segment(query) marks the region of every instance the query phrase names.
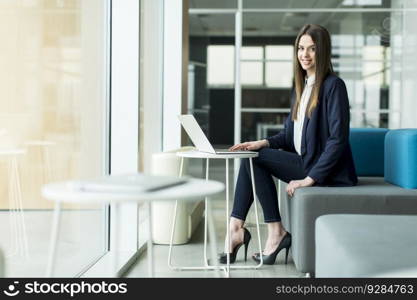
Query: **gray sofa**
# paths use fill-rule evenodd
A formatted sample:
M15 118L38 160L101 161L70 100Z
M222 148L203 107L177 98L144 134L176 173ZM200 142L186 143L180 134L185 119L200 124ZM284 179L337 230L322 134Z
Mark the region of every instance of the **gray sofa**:
M326 215L318 218L316 224L316 277L324 278L337 277L417 277L417 272L415 268L417 261L417 235L415 231L417 227L417 216L379 215L350 215L338 214L336 215ZM413 266L414 270L409 267Z
M417 190L405 189L395 185L385 182L383 177L360 177L358 185L354 187L315 187L301 188L296 191L293 197L283 197L282 208L284 215L284 224L292 234L292 254L297 270L314 275L315 271L315 221L320 216L330 214L393 214L398 215L417 214Z

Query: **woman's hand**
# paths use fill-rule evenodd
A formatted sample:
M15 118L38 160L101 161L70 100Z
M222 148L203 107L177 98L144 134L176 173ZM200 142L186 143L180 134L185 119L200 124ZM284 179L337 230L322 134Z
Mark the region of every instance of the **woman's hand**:
M292 197L296 189L302 187L308 187L313 185L315 181L310 177L307 176L307 177L302 180L293 180L289 182L286 188L286 193L287 191L288 195Z
M258 150L264 147L268 147L269 146L269 142L266 140L260 140L258 141L245 142L243 143L237 144L229 148L230 151L249 150L250 151Z

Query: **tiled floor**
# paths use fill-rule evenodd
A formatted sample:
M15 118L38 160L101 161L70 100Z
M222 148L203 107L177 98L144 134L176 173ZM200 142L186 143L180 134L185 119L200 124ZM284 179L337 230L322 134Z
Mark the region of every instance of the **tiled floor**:
M203 264L204 219L202 220L189 243L184 245L175 246L173 252L173 264L178 265L182 265L195 266ZM284 264L285 249L278 255L276 264L271 266L264 265L260 269L252 270L231 270L231 277L303 277L306 275L296 270L290 253L288 265ZM198 277L202 278L215 277L215 272L211 271L198 270L188 271L175 271L170 269L167 264L168 250L168 245L154 245L154 253L155 277ZM223 252L224 243L226 228L225 200L225 194L219 196L213 201L214 215L214 219L216 228L217 248L218 252ZM257 263L252 260L251 256L253 252L258 252L256 228L253 224L255 220L253 206L248 219L248 228L252 235L252 239L249 246L248 255L248 260L245 264L243 257L244 255L243 246L238 254L238 260L236 265L248 265L253 266ZM126 275L126 277L147 277L147 256L145 252L131 268ZM211 161L210 178L224 182L224 161ZM261 232L262 248L264 245L266 231L266 227L264 223L261 227ZM230 181L232 186L233 180L232 173L233 173L231 164ZM260 220L263 221L263 216L260 212ZM231 192L230 198L232 203L233 196ZM195 176L195 172L190 172ZM189 167L193 168L193 164Z

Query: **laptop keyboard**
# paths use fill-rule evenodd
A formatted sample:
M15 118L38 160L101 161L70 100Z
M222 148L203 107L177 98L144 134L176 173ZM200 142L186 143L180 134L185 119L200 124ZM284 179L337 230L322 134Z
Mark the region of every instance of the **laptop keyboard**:
M252 153L252 151L244 150L235 151L231 151L227 149L215 149L217 155L218 154L239 154Z

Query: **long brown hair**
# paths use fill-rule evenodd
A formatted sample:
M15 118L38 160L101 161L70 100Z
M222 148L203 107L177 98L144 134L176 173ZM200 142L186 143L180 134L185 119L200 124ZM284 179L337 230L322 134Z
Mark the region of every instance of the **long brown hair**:
M315 44L315 81L311 95L307 111L308 117L311 117L312 112L317 105L318 105L320 88L324 80L329 73L333 73L333 67L331 61L331 41L329 32L322 26L314 24L306 24L300 30L295 41L293 62L295 82L296 102L292 114L292 120L296 120L303 90L304 89L306 72L301 66L298 60L298 48L300 40L303 35L309 35Z

